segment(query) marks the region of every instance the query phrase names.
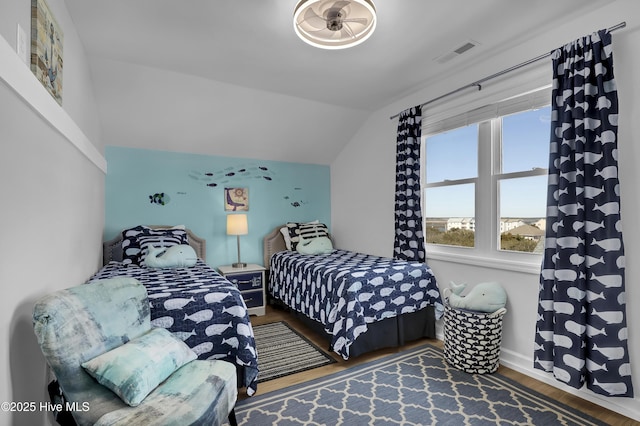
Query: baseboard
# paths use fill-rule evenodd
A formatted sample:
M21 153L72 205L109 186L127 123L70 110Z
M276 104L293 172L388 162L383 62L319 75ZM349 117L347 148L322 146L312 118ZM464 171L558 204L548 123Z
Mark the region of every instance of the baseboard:
M640 401L637 397L633 399L629 398L608 398L594 393L588 390L576 389L563 384L548 374L533 368L533 358L526 357L520 354L510 350L502 348L500 356L500 364L554 387L600 406L609 410L613 411L640 422ZM443 329L440 323L436 333L438 340L444 341Z
M539 370L533 368L533 359L503 348L501 350L500 363L505 366L549 385L593 403L607 409L621 414L640 422L640 400L637 398L610 398L599 395L585 389L576 389L568 386L557 380L551 375Z

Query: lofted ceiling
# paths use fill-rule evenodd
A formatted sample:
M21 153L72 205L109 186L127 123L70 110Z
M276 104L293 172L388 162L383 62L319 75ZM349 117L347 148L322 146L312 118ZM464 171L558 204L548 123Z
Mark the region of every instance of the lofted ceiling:
M122 87L128 70L152 69L171 78L175 76L250 89L289 101L297 99L300 105L314 110L314 123L307 123L307 127L318 129L322 123L333 122L342 136L338 141L325 142L323 149L313 148L322 139L311 136L307 148L293 135L278 134L273 138L295 140L302 152L294 158L273 154L276 159L330 163L372 112L428 84L433 84L458 69L473 65L485 57L496 54L544 28L603 4L608 0L374 0L379 15L377 29L370 39L358 46L343 50L323 50L312 47L298 39L293 30L292 17L296 0L64 0L90 62L98 106L107 144L113 144L116 137L124 145L150 147L159 142L157 136L145 138L144 131L150 127L142 115L138 124L126 123L131 138L113 131L127 114L119 113L115 102L127 103L126 97L133 88L128 85L118 97L112 93L116 88L110 76L117 67L116 77ZM187 151L208 153L211 144L203 144L203 134L194 131L185 142ZM443 63L437 60L470 41L478 45L463 54ZM216 152L236 156L240 151L217 147ZM273 122L280 111L264 111L276 115L269 119ZM345 118L344 123L332 114ZM169 89L174 97L180 93Z

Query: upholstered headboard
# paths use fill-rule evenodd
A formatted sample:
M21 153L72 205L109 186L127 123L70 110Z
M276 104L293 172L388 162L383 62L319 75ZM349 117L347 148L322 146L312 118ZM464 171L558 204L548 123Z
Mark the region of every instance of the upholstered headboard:
M121 232L116 237L111 240L103 242L103 265L107 264L111 261L122 261L122 244L123 238ZM189 244L195 251L198 258L206 261L206 240L196 235L189 229L185 229L188 237ZM149 225L149 228L157 229L160 228L170 228L170 226L156 225Z
M272 255L278 252L287 250L284 238L280 230L282 228L287 226L284 224L275 228L268 234L264 237L263 242L263 264L265 268L269 269L270 260ZM329 237L333 243L333 239L330 234Z
M280 225L274 229L267 235L263 238L263 264L268 270L271 256L275 253L287 250L283 235L281 234L280 229L287 225Z

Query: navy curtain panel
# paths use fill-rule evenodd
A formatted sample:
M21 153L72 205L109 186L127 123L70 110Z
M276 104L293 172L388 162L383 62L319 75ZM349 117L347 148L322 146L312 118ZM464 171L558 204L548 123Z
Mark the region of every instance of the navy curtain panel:
M394 259L425 262L425 253L421 207L420 166L421 121L422 117L421 105L403 111L399 117L397 132L396 175Z
M540 278L539 303L534 352L534 367L554 374L556 379L576 388L584 386L596 393L608 396L633 397L627 340L624 249L621 228L617 151L618 99L613 70L611 34L604 30L578 40L552 52L554 77L552 93L552 113L545 246Z

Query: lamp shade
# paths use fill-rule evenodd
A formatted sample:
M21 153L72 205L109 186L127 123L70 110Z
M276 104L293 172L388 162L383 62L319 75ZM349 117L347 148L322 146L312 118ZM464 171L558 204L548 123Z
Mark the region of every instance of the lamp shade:
M354 46L361 43L370 37L375 29L377 20L375 7L372 0L299 0L294 11L294 29L297 35L305 42L313 46L325 49L342 49Z
M248 229L247 214L228 214L227 217L227 235L244 235L248 234Z

